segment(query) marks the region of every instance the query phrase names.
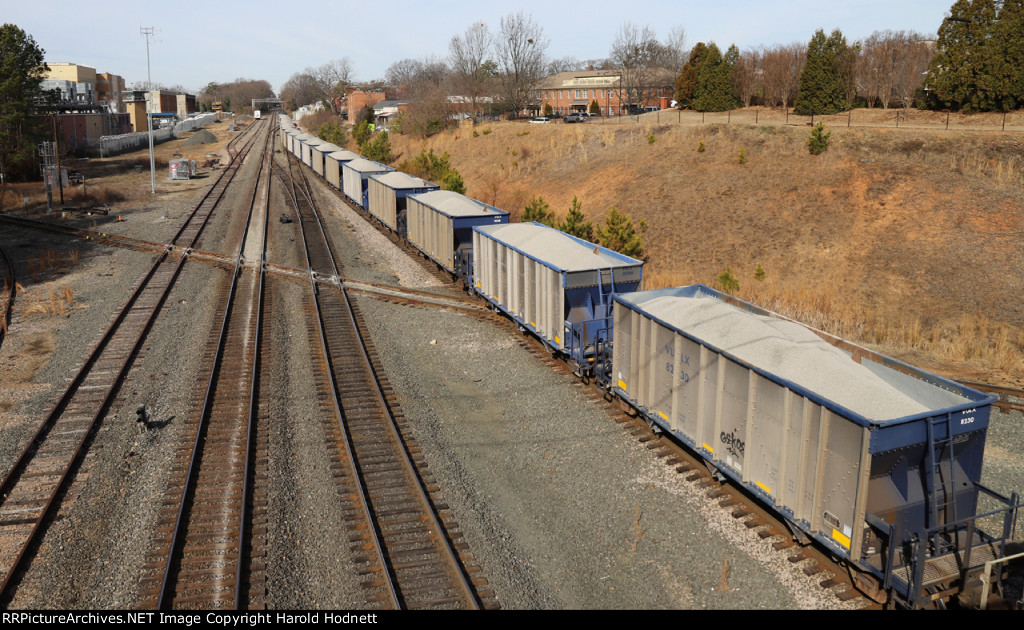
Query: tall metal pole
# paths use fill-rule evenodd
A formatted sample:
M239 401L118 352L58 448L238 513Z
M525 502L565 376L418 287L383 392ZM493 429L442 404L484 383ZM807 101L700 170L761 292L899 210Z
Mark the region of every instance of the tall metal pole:
M154 140L152 122L152 87L150 67L149 37L154 34L154 27L140 27L140 32L146 38L147 58L147 94L146 98L149 145L151 168L151 180L152 194L156 193L155 184L155 165Z

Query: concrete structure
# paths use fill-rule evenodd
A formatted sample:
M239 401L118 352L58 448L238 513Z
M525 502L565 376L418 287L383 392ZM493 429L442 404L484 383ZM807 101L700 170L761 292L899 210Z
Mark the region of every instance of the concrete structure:
M650 70L649 87L638 90L633 87L628 95L622 83L622 73L618 70L595 70L560 73L543 79L530 94L530 114L543 114L545 105L551 105L552 113L558 115L588 111L591 103L596 101L602 115L609 116L628 113L628 106L640 107L653 106L664 108L668 107L673 96L676 73L667 69Z

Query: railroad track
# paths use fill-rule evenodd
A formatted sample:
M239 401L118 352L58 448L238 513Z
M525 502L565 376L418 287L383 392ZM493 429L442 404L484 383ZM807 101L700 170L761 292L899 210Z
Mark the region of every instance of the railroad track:
M0 265L3 269L3 275L0 281L0 345L1 347L5 338L10 321L16 292L16 281L13 266L3 250L0 250Z
M85 454L179 274L187 258L172 256L168 247L134 286L130 297L88 354L67 388L54 404L0 483L0 606L10 603L20 578L52 520L62 505L63 498L79 470ZM187 218L175 236L174 241L191 245L202 231L192 223L208 220L209 212L200 212L204 205L214 207L225 189L215 185ZM232 164L235 170L253 143L253 134L236 154ZM221 180L234 176L230 168L221 174ZM241 143L246 136L240 134L233 142Z
M340 277L330 245L300 169L298 179L290 177L290 166L278 172L289 188L289 198L299 220L308 264L311 290L305 299L307 332L314 347L320 348L318 387L328 446L332 452L332 468L349 522L353 552L363 564L361 572L368 602L387 608L440 609L498 607L467 550L455 548L460 533L444 507L435 503L430 492L437 492L414 445L409 444L401 429L402 417L381 370L357 308L340 284L318 288L313 275Z
M269 213L269 151L274 133L272 123L263 143L259 173L251 196L246 224L234 261L232 279L220 299L221 324L212 331L198 396L186 422L185 435L192 437L180 447L153 545L146 560L151 573L142 582L147 588L140 598L144 608L228 608L237 609L260 605L262 583L262 567L250 564L251 550L263 546L251 540L254 503L252 465L265 466L265 458L257 460L254 453L257 447L266 448L265 438L259 440L259 381L265 299L265 275L262 263L265 257L267 217ZM257 262L255 270L243 270L243 259Z

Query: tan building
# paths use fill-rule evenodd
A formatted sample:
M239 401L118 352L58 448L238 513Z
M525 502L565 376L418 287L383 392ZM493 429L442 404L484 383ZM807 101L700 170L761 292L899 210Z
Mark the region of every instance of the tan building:
M652 71L651 81L654 85L641 89L633 88L628 95L621 83L621 72L617 70L587 70L589 71L563 72L543 79L530 94L531 109L542 114L546 105L551 105L552 113L563 116L573 112L588 112L592 102L596 102L601 115L610 116L628 113L628 106L641 107L650 106L664 108L668 107L674 90L675 75L669 70Z
M189 117L198 111L195 95L185 94L178 94L176 97L176 111L179 118L183 120Z
M46 62L50 70L46 79L73 81L77 83L89 83L95 86L97 79L97 74L95 68L87 66L64 62Z
M123 104L128 114L132 132L137 132L148 131L147 115L146 108L146 102L144 98L136 100L134 98L133 93L128 93L127 98L128 100Z
M121 76L110 73L96 73L96 101L100 104L109 104L113 112L120 113L126 113L121 93L125 91L125 81Z
M65 103L92 104L96 102L96 89L97 77L95 68L66 62L48 62L49 71L40 86L45 90L52 90L56 89L60 91L60 101Z

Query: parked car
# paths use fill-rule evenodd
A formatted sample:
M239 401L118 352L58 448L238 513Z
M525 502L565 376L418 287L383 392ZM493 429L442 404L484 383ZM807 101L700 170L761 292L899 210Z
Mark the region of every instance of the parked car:
M565 116L564 121L566 123L572 123L585 122L587 117L583 114L574 112Z
M535 124L543 124L551 122L549 121L551 120L547 117L542 116L540 117L536 117L531 120L530 123Z

